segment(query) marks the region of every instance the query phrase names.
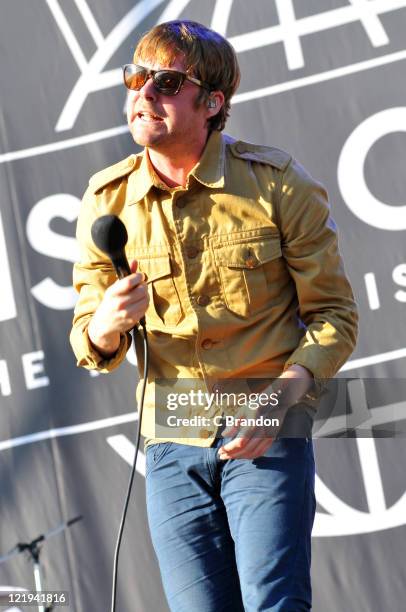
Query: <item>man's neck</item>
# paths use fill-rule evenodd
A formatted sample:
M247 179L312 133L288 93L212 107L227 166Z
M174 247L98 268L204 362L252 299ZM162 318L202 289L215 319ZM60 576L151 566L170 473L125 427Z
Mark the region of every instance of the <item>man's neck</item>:
M169 156L167 153L148 148L148 152L149 158L155 171L160 178L169 187L186 186L189 173L196 165L200 159L206 145L206 141L200 143L196 143L194 147L190 147L188 151L183 151L178 156L174 150Z

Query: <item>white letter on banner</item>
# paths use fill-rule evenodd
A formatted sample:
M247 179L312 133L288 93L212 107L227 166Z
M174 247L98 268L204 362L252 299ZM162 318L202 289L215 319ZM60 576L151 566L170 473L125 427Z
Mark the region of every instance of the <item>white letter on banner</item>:
M396 266L393 271L392 275L393 279L396 284L401 286L406 287L406 264L403 263ZM406 290L400 290L395 293L395 299L402 303L406 303Z
M17 313L11 277L11 273L9 264L1 214L0 215L0 284L1 288L0 311L0 321L4 321L16 318Z
M372 226L384 230L401 231L406 229L406 205L398 206L391 206L382 202L373 196L365 182L364 171L364 164L369 151L378 139L390 133L397 132L406 132L406 107L396 107L379 112L363 121L352 133L343 146L338 163L338 182L344 201L350 209L359 219Z
M11 395L11 388L9 374L6 360L0 360L0 390L2 396L7 396Z
M26 386L30 390L50 385L49 377L45 376L37 376L45 371L43 364L38 362L44 359L44 353L41 349L40 351L33 352L22 355L22 362Z
M60 260L74 262L79 259L79 249L75 238L59 235L51 230L50 223L54 218L60 217L70 222L74 221L79 214L80 200L69 194L55 194L39 201L31 210L27 222L27 235L32 248L41 254ZM77 297L76 293L72 286L62 287L48 277L43 280L31 289L32 294L39 302L48 307L57 310L67 310L74 307Z

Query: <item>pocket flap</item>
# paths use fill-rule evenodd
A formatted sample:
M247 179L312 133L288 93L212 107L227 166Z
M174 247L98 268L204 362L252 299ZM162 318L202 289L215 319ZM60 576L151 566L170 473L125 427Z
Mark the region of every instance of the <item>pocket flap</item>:
M159 255L146 258L142 257L138 258L135 256L138 262L138 269L146 275L146 282L148 283L171 274L171 264L169 254L164 255Z
M281 246L278 236L273 237L269 237L242 243L222 245L214 248L214 257L217 266L224 266L234 268L253 269L272 260L282 256Z

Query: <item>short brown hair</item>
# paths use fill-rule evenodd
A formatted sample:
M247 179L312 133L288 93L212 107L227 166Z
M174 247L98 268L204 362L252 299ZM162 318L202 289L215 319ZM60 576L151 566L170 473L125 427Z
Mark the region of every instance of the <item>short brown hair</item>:
M212 91L219 90L223 92L225 98L223 106L217 114L209 119L209 130L223 130L230 111L230 100L237 88L240 80L240 72L235 51L228 41L216 32L196 22L185 20L176 20L163 23L154 27L141 38L134 52L134 62L141 60L166 64L170 67L181 55L187 73L209 84ZM203 87L195 103L207 103L209 93Z

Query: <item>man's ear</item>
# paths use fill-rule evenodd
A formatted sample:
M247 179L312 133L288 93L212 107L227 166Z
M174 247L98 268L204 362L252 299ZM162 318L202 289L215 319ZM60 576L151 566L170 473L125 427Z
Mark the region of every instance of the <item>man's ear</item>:
M223 91L217 90L211 92L208 99L207 103L208 113L208 117L211 117L217 114L223 105L224 103L224 96Z

